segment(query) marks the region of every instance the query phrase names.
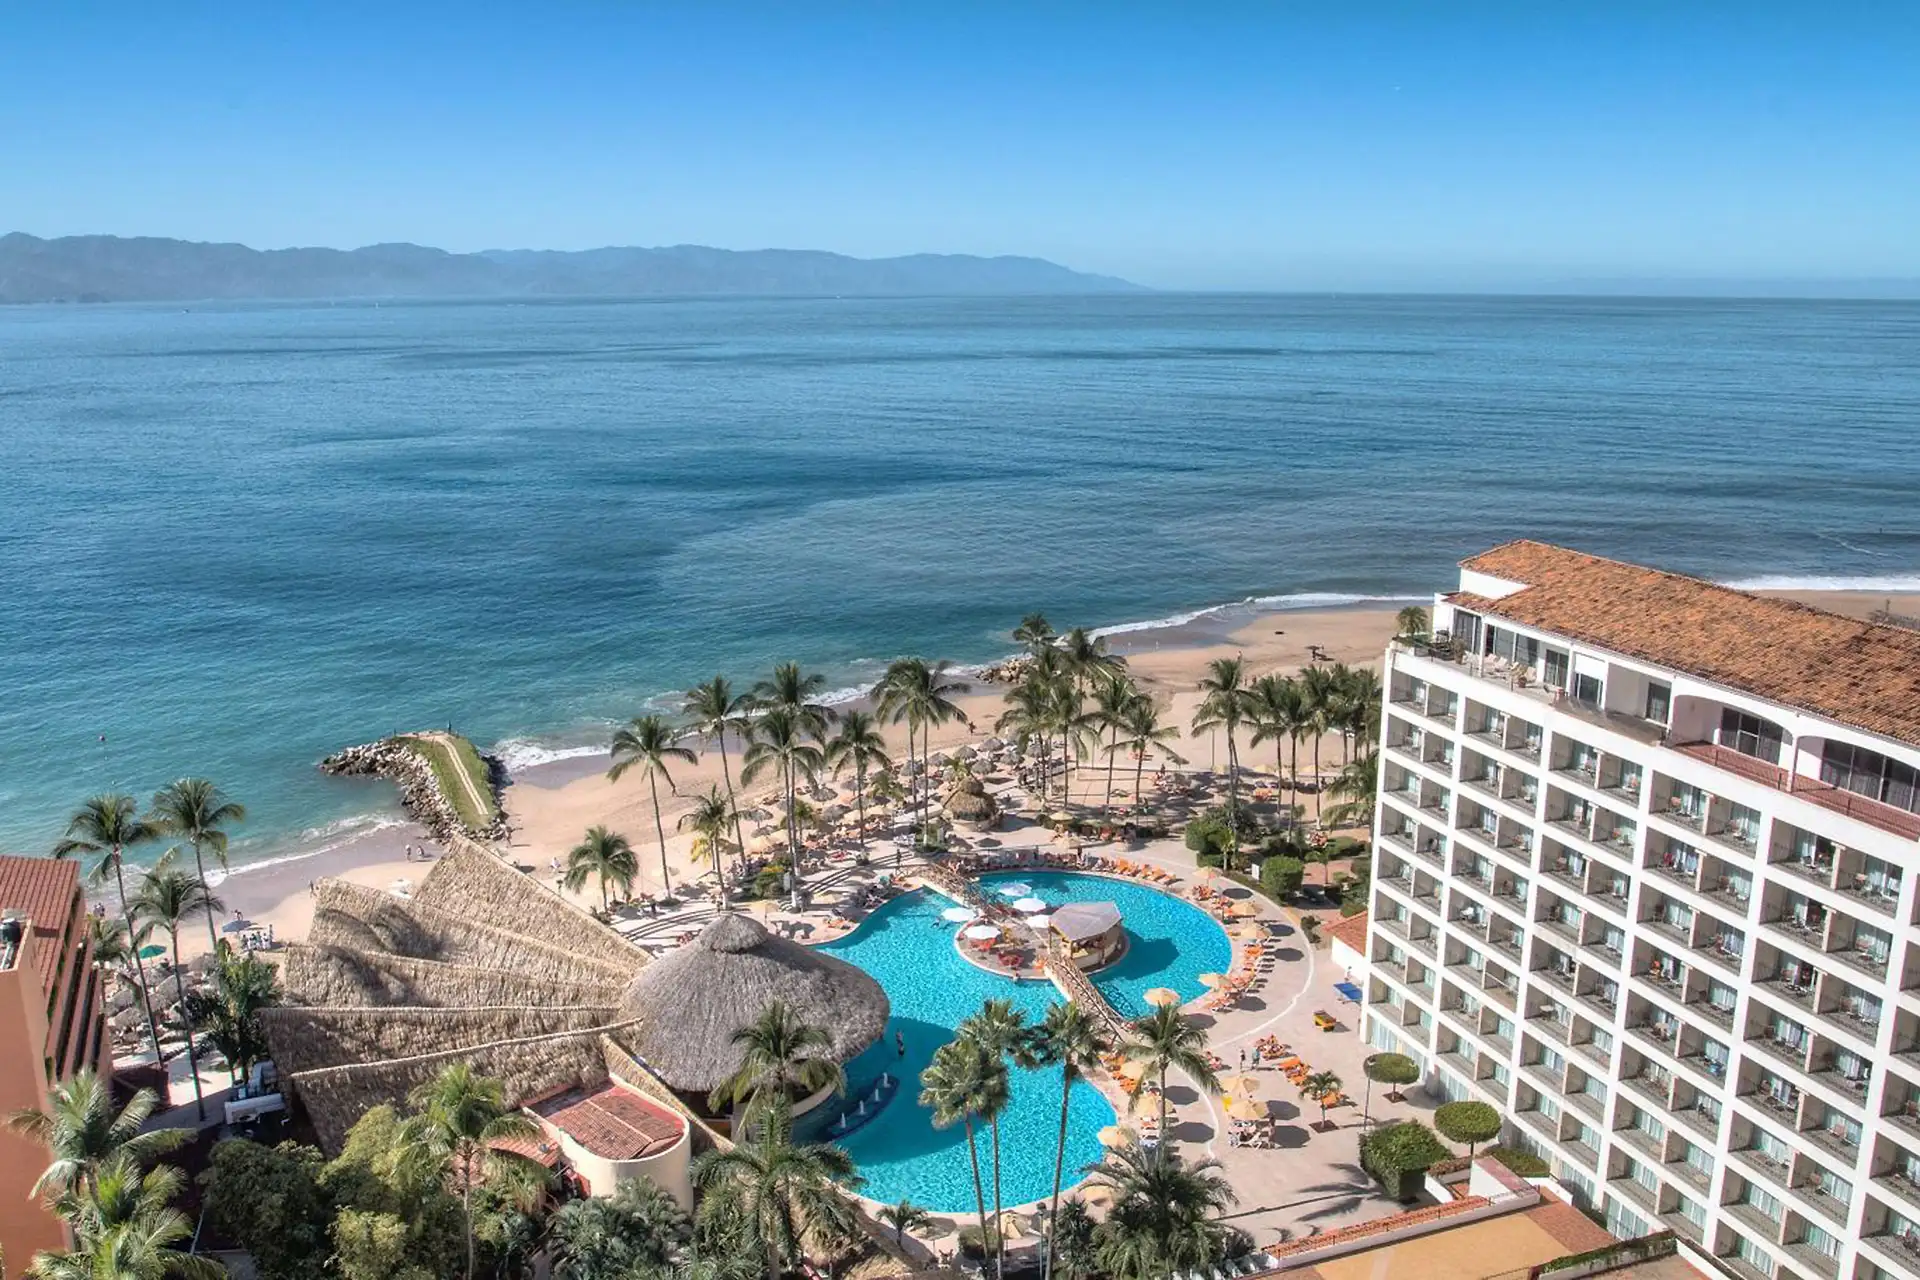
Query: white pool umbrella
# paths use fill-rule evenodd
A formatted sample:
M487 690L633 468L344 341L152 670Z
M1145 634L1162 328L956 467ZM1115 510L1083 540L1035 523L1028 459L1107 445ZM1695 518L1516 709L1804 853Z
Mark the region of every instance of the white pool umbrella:
M1040 913L1046 910L1048 904L1036 897L1029 896L1017 899L1011 904L1013 909L1024 914Z
M999 937L999 929L995 926L988 924L980 924L971 926L964 931L964 936L970 940L981 941Z
M996 892L1001 896L1009 898L1023 898L1031 895L1032 887L1026 883L1015 882L1002 885L996 887Z
M941 914L943 919L953 923L963 923L977 918L979 912L971 908L960 906L954 906L944 910Z
M1044 931L1051 923L1053 916L1047 913L1030 915L1026 917L1024 923L1037 931Z

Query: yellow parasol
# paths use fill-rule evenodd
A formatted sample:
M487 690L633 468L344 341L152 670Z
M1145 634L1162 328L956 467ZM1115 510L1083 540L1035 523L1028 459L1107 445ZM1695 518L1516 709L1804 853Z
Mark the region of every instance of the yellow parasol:
M1098 1131L1097 1138L1101 1145L1110 1148L1124 1146L1135 1139L1135 1133L1130 1127L1116 1124L1106 1126Z
M1259 908L1251 902L1241 901L1233 904L1229 909L1233 916L1240 919L1249 919L1259 914Z
M1243 1094L1250 1097L1257 1091L1258 1082L1252 1075L1238 1075L1224 1078L1220 1081L1223 1091L1229 1094Z
M1099 1206L1111 1205L1115 1198L1115 1192L1111 1187L1100 1183L1088 1183L1081 1186L1077 1193L1082 1201L1090 1205Z
M1236 936L1244 940L1256 940L1266 937L1266 931L1262 926L1252 923L1247 923L1235 930Z
M1238 1095L1230 1095L1225 1100L1224 1107L1228 1115L1234 1118L1250 1120L1264 1118L1267 1110L1265 1102Z
M1181 1004L1181 998L1178 992L1170 988L1160 987L1146 991L1143 998L1146 1002L1157 1007Z
M1197 979L1200 983L1209 988L1216 988L1226 981L1225 976L1215 971L1199 974Z

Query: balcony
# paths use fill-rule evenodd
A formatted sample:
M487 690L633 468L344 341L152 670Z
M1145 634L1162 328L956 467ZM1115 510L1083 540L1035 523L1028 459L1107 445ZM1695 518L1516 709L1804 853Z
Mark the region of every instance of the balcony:
M1659 1215L1659 1222L1664 1228L1672 1230L1677 1236L1697 1246L1704 1246L1706 1237L1704 1228L1680 1211L1674 1211Z
M1873 1183L1876 1188L1898 1197L1908 1205L1920 1207L1920 1186L1903 1171L1893 1170L1875 1177Z
M1629 1177L1609 1179L1607 1186L1609 1192L1640 1207L1648 1213L1657 1215L1659 1206L1657 1195L1653 1190L1643 1186Z
M1920 840L1920 815L1824 783L1815 778L1790 773L1787 769L1708 742L1677 743L1675 749L1727 772L1778 791L1789 793L1834 812L1840 813L1907 840Z
M1785 1245L1785 1252L1799 1270L1830 1280L1835 1280L1839 1273L1839 1260L1807 1242L1795 1242Z
M1897 911L1900 888L1898 884L1878 886L1870 885L1866 880L1863 872L1856 877L1840 887L1840 891L1854 901L1862 903L1880 914L1891 916Z

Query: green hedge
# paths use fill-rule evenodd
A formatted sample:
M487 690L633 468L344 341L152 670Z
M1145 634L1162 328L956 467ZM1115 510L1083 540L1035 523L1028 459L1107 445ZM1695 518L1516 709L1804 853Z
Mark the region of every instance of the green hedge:
M1483 1156L1498 1161L1515 1174L1522 1177L1544 1177L1549 1175L1550 1168L1547 1162L1528 1152L1515 1148L1497 1146L1488 1149Z
M1407 1121L1381 1127L1363 1137L1358 1145L1361 1168L1379 1182L1386 1195L1402 1201L1412 1200L1421 1191L1427 1170L1437 1162L1450 1158L1452 1153L1427 1126L1416 1121Z

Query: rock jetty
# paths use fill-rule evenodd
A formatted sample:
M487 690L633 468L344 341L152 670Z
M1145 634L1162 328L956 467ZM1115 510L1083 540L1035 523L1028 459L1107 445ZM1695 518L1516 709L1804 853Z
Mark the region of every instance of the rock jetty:
M505 836L505 820L495 804L493 821L477 830L462 818L458 808L443 791L440 781L418 742L403 736L346 748L320 762L321 772L341 776L376 776L392 781L408 814L442 840L458 836L487 840ZM495 759L481 755L490 772L489 789L501 770Z

